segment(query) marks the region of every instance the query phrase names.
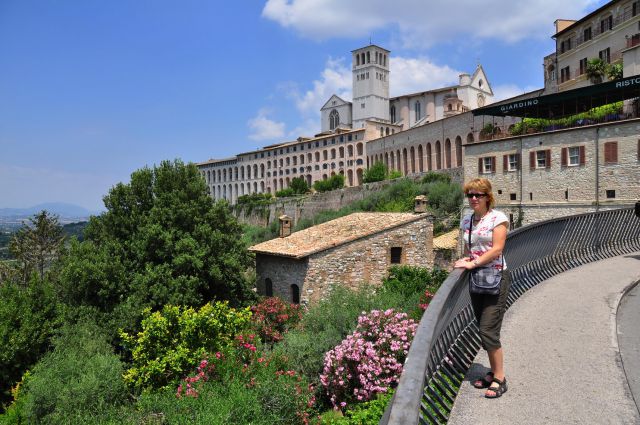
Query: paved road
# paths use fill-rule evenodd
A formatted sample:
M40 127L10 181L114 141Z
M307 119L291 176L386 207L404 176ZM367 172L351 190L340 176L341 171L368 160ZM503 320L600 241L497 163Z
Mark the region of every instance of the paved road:
M623 365L636 406L640 409L640 284L637 284L623 297L618 308L617 321L617 327L618 339Z
M510 390L497 400L484 399L482 390L475 390L468 382L488 369L488 360L483 350L477 357L456 400L449 424L640 424L640 414L633 399L622 365L616 328L616 312L625 288L640 280L640 252L592 263L558 275L540 284L523 295L505 315L501 339L505 350L505 369Z

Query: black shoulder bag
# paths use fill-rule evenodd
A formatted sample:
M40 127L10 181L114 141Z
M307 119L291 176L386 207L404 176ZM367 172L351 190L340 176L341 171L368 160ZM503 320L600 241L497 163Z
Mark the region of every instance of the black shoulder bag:
M499 270L491 266L486 267L477 267L470 270L469 278L470 292L477 294L498 295L500 291L500 284L502 277L502 269ZM469 250L471 253L471 237L473 226L474 215L472 214L470 222L469 235ZM502 266L504 267L504 258L502 254L501 255Z

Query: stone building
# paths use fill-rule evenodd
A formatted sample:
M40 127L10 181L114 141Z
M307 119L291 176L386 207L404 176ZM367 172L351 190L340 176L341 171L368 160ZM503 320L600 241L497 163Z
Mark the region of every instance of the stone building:
M606 63L624 63L624 76L636 75L640 73L640 61L638 56L640 52L640 0L613 0L578 20L559 19L555 21L556 32L553 37L556 44L555 52L544 58L545 80L545 93L550 93L583 87L602 81L591 81L586 74L587 63L590 59L599 58Z
M346 101L333 94L321 109L321 132L313 137L301 137L296 140L276 144L252 151L239 154L234 158L208 160L197 164L209 187L213 199L225 199L234 204L239 196L257 193L274 193L287 187L294 177L303 177L311 187L314 182L339 174L345 175L345 186L349 187L362 185L364 171L367 167L367 142L419 127L448 117L452 117L492 102L494 93L480 64L472 75L464 73L459 76L459 84L444 88L403 95L391 98L389 94L390 74L390 51L375 45L369 45L352 51L352 74L353 102ZM463 155L458 144L458 156Z
M353 288L364 282L379 284L392 264L404 264L425 267L433 267L433 231L432 216L425 213L355 213L310 228L252 246L249 250L256 254L257 288L259 295L277 296L294 303L314 303L323 298L334 285L342 285ZM289 218L284 216L285 227Z

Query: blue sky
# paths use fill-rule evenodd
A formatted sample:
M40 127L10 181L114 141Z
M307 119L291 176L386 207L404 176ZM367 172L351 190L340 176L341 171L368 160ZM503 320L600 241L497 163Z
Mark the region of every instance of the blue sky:
M553 23L556 18L576 19L607 2L600 0L527 0L460 0L454 3L443 0L268 0L263 1L147 0L0 0L0 207L25 207L44 202L70 202L92 210L102 209L102 198L115 183L128 180L132 170L173 158L196 162L224 157L319 131L319 109L332 93L351 99L350 51L372 42L391 50L391 95L395 95L456 84L459 72L471 72L481 62L497 97L504 98L543 86L542 58L553 51Z

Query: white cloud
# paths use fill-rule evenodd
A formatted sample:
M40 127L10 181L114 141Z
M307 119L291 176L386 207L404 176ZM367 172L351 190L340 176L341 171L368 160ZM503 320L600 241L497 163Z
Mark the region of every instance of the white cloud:
M295 85L290 85L289 96L294 99L297 109L305 115L312 114L319 117L320 109L331 95L335 94L347 101L351 101L352 95L352 71L344 65L344 59L337 59L328 58L324 71L322 71L320 79L314 80L312 84L313 88L302 93Z
M442 66L436 65L427 58L414 58L390 57L390 85L391 97L453 85L458 83L458 79L460 72L453 69L446 65Z
M269 111L266 109L260 109L257 116L248 121L248 125L251 130L249 137L252 140L261 141L278 139L283 137L285 133L285 124L282 122L277 122L268 118Z
M303 122L288 133L288 139L292 140L297 138L301 136L307 137L311 137L320 132L320 125L319 118L309 118L303 121Z
M316 39L326 39L336 37L367 37L377 30L392 28L397 29L405 46L424 47L453 38L477 37L482 38L495 38L512 42L531 37L540 38L549 36L553 29L552 24L558 18L579 18L599 3L594 0L576 0L568 1L546 0L511 1L497 0L459 0L454 4L447 0L398 0L391 2L387 0L268 0L262 12L263 17L270 19L285 27L294 29L304 36Z
M503 84L501 85L493 86L492 89L494 93L494 102L500 101L506 99L520 95L540 88L541 87L527 86L523 88L518 86L514 84Z

